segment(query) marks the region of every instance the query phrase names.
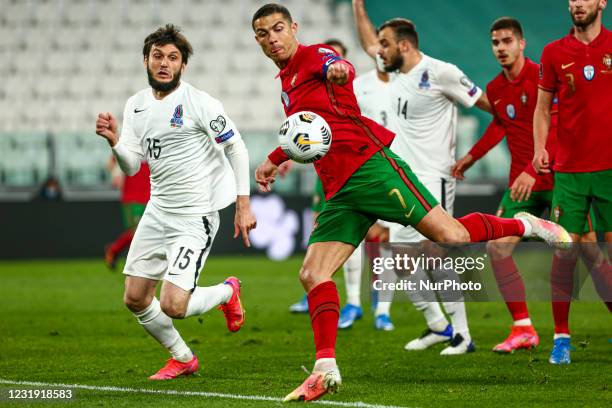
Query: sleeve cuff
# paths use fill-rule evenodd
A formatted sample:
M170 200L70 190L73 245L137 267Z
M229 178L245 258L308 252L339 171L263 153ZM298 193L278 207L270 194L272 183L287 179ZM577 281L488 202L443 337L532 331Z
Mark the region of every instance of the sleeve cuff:
M281 165L281 164L286 161L290 159L289 158L283 151L280 147L277 147L273 152L268 155L268 159L277 166Z
M531 163L530 163L525 167L524 172L535 178L539 177L535 169Z

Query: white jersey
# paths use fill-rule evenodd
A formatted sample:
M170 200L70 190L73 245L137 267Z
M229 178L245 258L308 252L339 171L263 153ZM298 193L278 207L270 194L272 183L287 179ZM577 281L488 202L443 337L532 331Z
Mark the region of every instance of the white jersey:
M241 136L234 124L226 114L221 103L206 93L182 81L177 89L161 100L155 99L151 88L144 89L128 99L125 107L122 131L119 143L149 163L151 178L151 194L150 203L165 212L182 215L203 214L210 213L226 207L236 200L236 189L233 171L224 153L222 145L238 142Z
M388 92L388 83L380 80L377 75L377 70L375 69L357 77L353 83L354 93L363 116L367 117L386 127L389 127L390 102Z
M451 168L455 161L457 113L456 102L471 108L482 94L482 90L473 84L457 66L423 55L421 61L407 73L398 73L389 84L389 93L392 109L392 128L397 134L390 148L408 163L415 174L421 179L449 179Z

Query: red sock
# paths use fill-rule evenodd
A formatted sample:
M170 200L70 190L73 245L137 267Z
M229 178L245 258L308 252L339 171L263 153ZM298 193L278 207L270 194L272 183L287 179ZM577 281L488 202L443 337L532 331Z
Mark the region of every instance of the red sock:
M600 265L596 266L586 264L592 277L593 283L597 292L600 297L606 304L609 310L612 299L612 265L607 261L603 261ZM588 263L586 259L584 263Z
M554 254L553 259L551 273L551 289L553 316L555 327L554 334L569 334L569 313L573 288L573 276L577 258L561 258Z
M115 254L119 254L130 245L134 235L134 231L130 229L124 232L112 243L110 247L110 251Z
M472 213L457 219L466 228L470 235L471 242L479 242L493 240L509 236L516 236L523 237L525 229L522 221L511 218L502 218L488 214L480 213Z
M525 300L525 289L523 280L512 257L511 256L501 259L491 259L491 262L499 289L506 303L508 309L511 314L514 321L529 318L529 314Z
M308 295L308 300L309 310L314 337L316 352L316 359L327 358L335 358L335 347L339 316L339 300L337 288L333 281L326 281L311 289Z

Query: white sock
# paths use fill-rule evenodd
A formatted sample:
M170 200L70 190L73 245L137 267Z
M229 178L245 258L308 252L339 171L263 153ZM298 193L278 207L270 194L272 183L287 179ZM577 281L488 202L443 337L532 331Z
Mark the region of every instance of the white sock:
M523 235L523 237L531 237L533 232L533 228L531 224L527 219L519 218L518 219L523 223L525 231Z
M211 287L196 287L190 298L185 316L186 317L200 315L215 307L220 304L225 303L230 300L233 293L232 286L222 283Z
M354 251L344 264L343 267L344 276L347 295L347 303L357 306L361 306L360 297L360 293L362 261L362 245L359 245Z
M379 300L375 311L375 316L384 315L382 314L390 315L390 309L394 294L394 291L388 290L389 291L380 292ZM382 282L387 283L395 283L397 280L397 276L394 269L386 269L386 268L379 277ZM381 297L384 298L384 302L380 300Z
M407 292L408 296L416 308L418 310L422 312L429 328L434 331L439 332L444 330L448 324L443 312L438 302L434 291L417 290L408 290ZM415 282L417 289L420 285L419 281L427 281L430 279L421 268L415 270L410 280Z
M572 337L568 334L564 333L555 333L554 336L554 340L561 338L570 338Z
M471 338L469 331L465 306L465 302L444 302L443 304L446 311L451 321L453 328L454 333L460 334L465 340L469 342Z
M514 321L513 325L516 326L531 326L532 324L530 318L523 318L525 319L521 319Z
M334 358L320 358L322 359L317 359L314 366L313 371L320 371L318 372L324 371L322 372L328 371L332 369L337 368L336 359Z
M138 313L134 313L139 322L149 334L159 342L163 346L170 351L174 359L183 362L188 362L193 358L193 354L173 325L172 319L165 314L161 309L160 304L157 298L153 298L152 303L144 310Z

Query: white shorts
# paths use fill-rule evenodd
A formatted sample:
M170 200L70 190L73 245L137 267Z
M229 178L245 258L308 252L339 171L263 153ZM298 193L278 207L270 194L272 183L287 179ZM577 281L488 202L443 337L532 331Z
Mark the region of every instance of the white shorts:
M127 258L123 273L127 275L146 278L159 281L163 279L187 291L193 291L196 287L199 276L210 250L219 225L219 216L218 212L200 215L179 215L166 213L149 204L146 209L137 227Z
M456 182L455 178L447 179L440 178L436 179L419 178L422 183L451 216L453 212L455 196ZM412 226L405 226L395 223L389 223L389 234L390 242L415 243L423 241L427 239L422 235Z

